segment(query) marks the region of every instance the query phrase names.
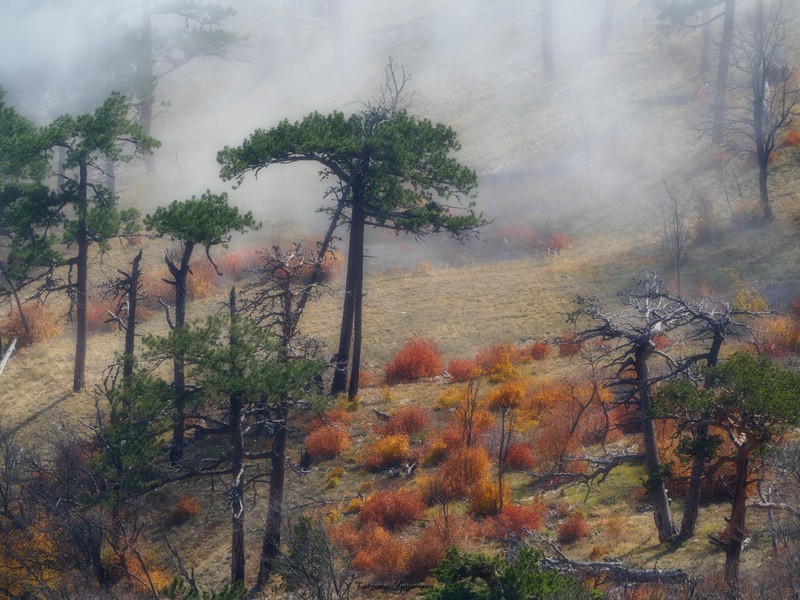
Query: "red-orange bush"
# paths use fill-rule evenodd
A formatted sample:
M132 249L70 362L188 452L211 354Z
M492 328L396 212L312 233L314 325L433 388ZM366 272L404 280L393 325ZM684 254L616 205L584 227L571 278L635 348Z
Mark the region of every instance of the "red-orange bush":
M409 436L405 434L384 436L365 449L364 465L369 469L378 469L397 466L409 456Z
M402 409L394 413L384 425L382 429L382 435L386 436L389 435L403 434L412 435L420 432L428 425L429 421L428 412L418 407L411 406Z
M390 385L410 382L427 377L433 377L441 374L443 367L442 359L434 340L419 338L409 338L403 347L386 367L385 372L386 383Z
M14 338L18 338L17 348L29 346L61 334L61 329L52 313L41 304L24 304L23 309L31 334L26 333L18 310L14 310L9 317L0 324L0 335L9 342Z
M248 272L257 268L261 260L261 255L257 246L247 246L228 250L217 262L218 266L225 277L231 280L238 280L244 277Z
M559 356L566 357L570 357L579 353L582 348L582 341L577 340L573 334L568 334L564 336L559 344Z
M524 380L516 379L504 383L490 390L487 396L487 404L490 409L495 410L500 410L511 409L519 407L525 401L527 384Z
M305 427L308 434L318 429L332 425L341 426L346 426L352 421L352 415L343 408L339 407L335 407L324 412L319 416L314 417Z
M491 466L488 454L483 447L462 447L453 451L440 467L420 481L420 486L427 502L431 504L466 498L470 491L474 486L488 477Z
M549 357L552 352L552 348L547 343L535 341L530 344L525 349L533 360L543 360Z
M365 500L358 516L360 526L377 525L391 531L395 531L404 528L422 517L426 509L421 496L417 493L405 490L375 492Z
M558 254L563 250L570 246L572 242L571 238L565 233L561 232L557 232L550 235L547 240L547 246Z
M464 382L469 380L475 376L477 367L474 361L466 359L453 359L448 364L447 371L451 380L455 382Z
M496 528L495 537L501 539L512 537L519 537L533 531L538 531L543 527L544 521L544 517L547 512L546 505L540 500L536 500L532 504L523 506L524 505L510 503L504 504L503 509L500 514L496 516Z
M590 532L589 527L585 520L584 516L581 512L575 511L568 516L561 524L558 528L557 533L557 538L560 543L572 543L588 536Z
M183 494L177 497L173 506L170 510L167 517L168 524L173 525L179 525L187 521L198 514L201 508L198 500L191 496Z
M508 502L509 494L508 490L504 485L502 490L492 481L485 477L474 484L470 489L468 495L468 506L469 514L476 517L482 517L493 516L498 513L500 505L500 496L502 492L504 504Z
M146 273L142 275L140 288L145 298L139 305L154 311L162 311L163 307L159 303L159 297L168 304L174 304L175 298L175 288L164 280L173 280L168 271L164 268L153 274Z
M409 581L422 581L429 575L430 571L439 566L445 556L447 545L439 529L435 527L426 527L416 539L410 541L404 571Z
M370 371L359 371L359 389L369 388L375 386L378 382L378 378L374 372Z
M190 273L187 279L187 294L189 298L194 299L204 298L213 293L216 288L218 276L213 266L206 260L198 261L192 264Z
M360 571L371 575L380 580L395 580L404 578L408 552L408 546L401 540L393 536L380 526L372 526L366 528L357 535L356 544L353 549L353 567Z
M793 147L800 146L800 131L796 130L790 130L787 134L784 140L783 146L788 147Z
M308 435L305 442L307 451L313 460L326 460L334 458L349 447L349 437L346 431L332 427L320 427Z
M513 471L527 471L533 469L536 465L536 460L532 449L528 446L520 443L514 442L509 447L505 465L506 469Z
M513 378L516 374L516 370L513 365L512 361L516 355L516 348L511 344L496 344L479 351L475 359L475 363L483 375L489 376L492 380L499 381Z
M89 333L108 332L112 332L118 330L119 326L116 321L109 321L110 316L109 311L114 314L117 307L117 302L110 299L99 299L97 300L89 300L87 304L87 329Z

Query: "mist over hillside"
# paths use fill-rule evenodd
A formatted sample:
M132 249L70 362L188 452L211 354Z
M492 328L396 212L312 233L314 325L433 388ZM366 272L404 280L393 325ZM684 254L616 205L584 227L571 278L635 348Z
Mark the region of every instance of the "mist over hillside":
M216 152L226 145L237 145L257 127L268 128L283 119L295 120L310 112L355 111L376 93L389 59L411 76L411 112L454 127L462 144L460 159L477 170L481 183L477 207L495 222L485 231L502 239L504 226L527 226L541 236L560 229L580 234L587 209L596 218L614 217L624 205L626 219L608 218L609 226L635 230L646 216L654 188L665 174L691 168L682 162L702 154L702 116L711 85L692 72L700 41L697 30L666 36L659 31L655 6L638 0L618 1L609 48L600 53L598 40L602 3L595 0L555 2L554 24L556 80L543 81L539 3L491 0L384 3L348 0L333 3L318 1L259 2L239 0L223 3L237 12L222 24L245 38L232 46L228 59L198 58L162 79L157 89L153 132L164 144L157 152L158 177L142 178L140 162L123 167L119 176L122 201L146 211L161 203L210 190L230 190L218 177ZM67 4L50 1L8 1L2 27L0 81L29 117L43 123L63 112L89 111L116 85L112 66L120 41L137 23L142 11L136 2L79 1ZM270 230L320 230L325 218L314 214L325 190L312 166L274 166L232 193L235 203L254 211ZM172 16L154 20L154 31L180 27L180 18ZM789 2L786 12L796 18L797 6ZM744 12L752 2L742 2L739 10Z

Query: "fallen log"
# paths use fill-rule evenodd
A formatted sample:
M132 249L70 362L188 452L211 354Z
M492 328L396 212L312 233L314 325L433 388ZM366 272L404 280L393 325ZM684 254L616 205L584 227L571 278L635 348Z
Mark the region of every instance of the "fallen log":
M17 341L15 337L8 347L0 363L0 374L2 374L10 358L14 351Z
M542 566L582 577L601 577L608 581L612 581L616 583L633 583L637 584L654 583L676 584L689 582L689 575L681 569L640 569L630 567L619 561L582 562L570 560L564 557L556 558L543 558Z

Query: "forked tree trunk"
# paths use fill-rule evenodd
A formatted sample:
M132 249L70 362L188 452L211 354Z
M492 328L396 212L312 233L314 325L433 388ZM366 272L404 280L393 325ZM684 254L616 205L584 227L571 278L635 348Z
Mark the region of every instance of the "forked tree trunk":
M87 179L87 164L83 161L79 166L78 202L77 209L78 220L76 237L77 255L75 259L76 275L75 300L76 306L76 344L73 375L73 392L79 392L85 385L85 377L87 334L88 271L88 262L89 240L87 224L88 214Z

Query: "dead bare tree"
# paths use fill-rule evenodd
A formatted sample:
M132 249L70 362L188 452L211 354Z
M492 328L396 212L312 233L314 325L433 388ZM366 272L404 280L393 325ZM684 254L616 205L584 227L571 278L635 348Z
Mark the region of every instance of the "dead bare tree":
M779 138L790 126L794 117L799 115L797 104L800 99L800 88L793 78L793 70L786 65L787 41L782 2L773 3L769 8L765 8L763 0L758 0L754 14L748 16L745 26L737 38L733 54L732 66L741 76L730 86L733 97L725 112L725 142L733 152L752 157L758 165L759 196L763 220L772 221L774 217L768 189L768 180L770 164L779 145Z
M672 266L675 270L678 297L682 294L681 268L686 259L689 243L688 219L690 214L691 204L688 198L682 196L675 182L662 179L664 193L656 196L655 203L660 219L659 235L665 252Z

